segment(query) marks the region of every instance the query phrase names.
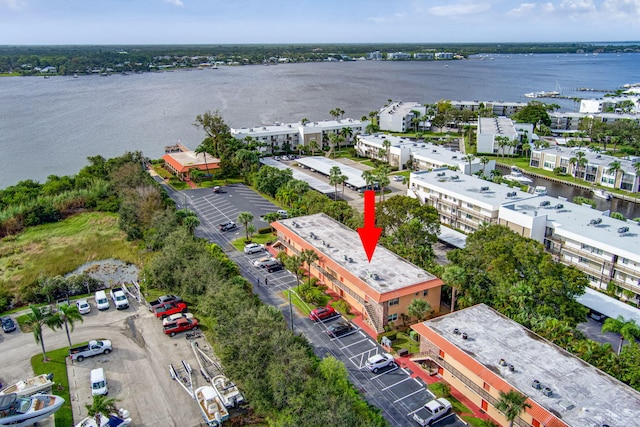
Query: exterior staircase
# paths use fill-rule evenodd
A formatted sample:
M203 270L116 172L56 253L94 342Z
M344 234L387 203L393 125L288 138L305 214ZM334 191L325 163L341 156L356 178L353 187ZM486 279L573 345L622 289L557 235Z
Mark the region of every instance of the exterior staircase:
M365 302L364 307L365 311L367 315L365 321L378 333L383 333L384 329L382 325L381 319L378 318L377 314L369 302Z

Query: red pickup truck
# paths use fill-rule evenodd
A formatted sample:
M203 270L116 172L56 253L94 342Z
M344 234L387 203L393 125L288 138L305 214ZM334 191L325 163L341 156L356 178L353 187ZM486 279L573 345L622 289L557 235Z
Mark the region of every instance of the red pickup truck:
M198 320L194 318L180 318L175 321L168 324L163 327L164 333L172 337L176 335L177 333L190 330L198 326Z
M187 311L187 305L183 302L172 301L158 305L153 308L153 312L155 313L156 317L164 319L164 318L177 313L183 313Z

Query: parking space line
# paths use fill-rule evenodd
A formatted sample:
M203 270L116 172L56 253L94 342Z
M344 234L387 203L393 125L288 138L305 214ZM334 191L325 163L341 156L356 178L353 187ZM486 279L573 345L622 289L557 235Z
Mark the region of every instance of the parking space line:
M398 382L386 387L380 390L383 391L384 391L395 386L413 378L410 377L408 377Z
M352 346L363 342L363 341L367 341L369 340L365 338L353 343L346 346L341 347L341 349L345 349Z
M410 394L406 395L405 396L394 401L393 403L397 403L405 399L406 398L416 394L424 391L424 389L419 389Z
M399 368L397 364L396 362L394 368L378 374L371 378L371 380L374 380L386 374L394 371L398 369ZM393 384L392 386L389 387L393 387ZM395 383L398 384L400 383Z

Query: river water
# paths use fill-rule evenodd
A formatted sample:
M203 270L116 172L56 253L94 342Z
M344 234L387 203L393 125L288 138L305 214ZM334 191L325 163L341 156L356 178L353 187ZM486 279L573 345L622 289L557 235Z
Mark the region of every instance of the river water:
M38 78L34 77L5 77L0 79L0 189L27 178L43 181L50 175L74 174L87 163L86 157L100 154L108 158L138 149L153 159L163 155L164 146L179 141L194 149L204 137L204 133L193 125L196 115L209 110L219 110L230 127L246 127L277 122L294 122L306 117L313 121L332 118L328 112L338 106L346 112L345 117L359 118L381 107L388 99L432 103L441 99L527 102L524 93L559 88L565 96L596 97L598 93L575 91L579 87L613 90L625 84L639 81L640 53L619 54L511 55L482 56L460 61L391 62L367 61L226 67L215 70L198 70L124 75ZM553 100L567 111L575 111L577 106L572 100Z

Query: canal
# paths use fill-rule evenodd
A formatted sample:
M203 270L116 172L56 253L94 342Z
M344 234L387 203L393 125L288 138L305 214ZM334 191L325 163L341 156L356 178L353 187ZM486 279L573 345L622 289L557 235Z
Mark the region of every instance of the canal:
M609 201L594 197L590 190L565 184L560 183L536 176L526 175L533 180L530 186L543 186L547 188L547 192L550 196L557 197L563 197L570 201L579 196L591 199L596 202L596 209L602 211L611 210L611 212L619 212L626 218L631 219L640 217L640 199L635 203L622 200L617 198L613 198ZM496 167L504 175L508 175L510 172L509 168L501 166Z

